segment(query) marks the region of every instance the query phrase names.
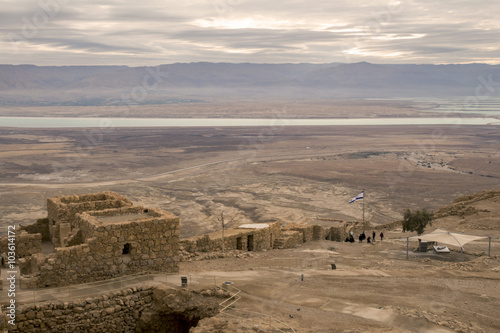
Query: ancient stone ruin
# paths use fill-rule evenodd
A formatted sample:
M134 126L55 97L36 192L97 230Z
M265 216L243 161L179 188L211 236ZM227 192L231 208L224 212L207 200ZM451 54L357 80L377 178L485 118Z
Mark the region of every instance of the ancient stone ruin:
M224 239L221 232L217 232L179 240L179 218L159 209L134 206L130 200L111 191L92 194L56 197L47 200L47 218L37 220L34 224L23 226L16 236L17 247L16 254L21 273L21 288L36 288L68 285L95 281L139 273L173 273L178 271L179 254L228 250L257 251L290 248L309 241L322 240L342 241L354 224L342 221L328 221L328 227L316 224L308 225L289 224L283 228L279 222L263 224L249 224L224 230ZM7 238L0 238L0 253L6 253Z
M71 239L79 231L75 226L75 221L77 218L77 214L86 212L125 208L133 206L132 202L126 198L118 194L110 192L104 192L95 194L68 196L64 196L47 199L48 227L52 244L56 247L65 247Z
M12 326L0 322L0 331L8 326L9 332L147 332L168 332L177 333L188 332L190 328L197 325L200 319L218 314L220 298L203 296L200 292L185 290L178 290L159 287L133 287L95 297L67 302L58 301L40 304L23 306L19 309L16 321L16 325Z
M284 227L279 222L252 224L247 224L217 232L179 240L179 218L160 209L135 206L126 198L111 191L92 194L56 197L47 200L47 217L25 226L20 226L16 233L16 258L20 273L20 289L54 287L99 281L134 274L161 273L178 273L178 262L183 258L194 256L201 252L232 251L260 251L295 247L309 241L320 240L342 241L355 224L342 221L329 221L325 224L297 224L291 223ZM156 288L140 286L87 299L70 302L54 302L32 305L24 305L19 308L15 327L9 327L12 332L64 331L81 332L127 331L144 332L186 332L202 318L215 315L218 311L218 303L195 291ZM0 237L0 252L6 257L8 243L6 237ZM3 324L0 320L0 330Z
M224 247L224 250L259 251L273 249L282 249L295 247L310 241L320 240L343 241L350 230L358 224L341 221L335 221L335 226L325 227L318 225L300 225L292 224L282 227L280 222L269 223L249 224L241 225L235 228L229 228L224 231L224 241L220 231L193 237L181 240L181 250L187 253L221 251Z
M22 229L17 238L17 244L25 244L19 247L17 253L21 274L21 288L35 288L67 285L107 279L135 273L161 272L170 273L178 271L179 229L179 218L162 210L135 206L127 199L115 193L104 192L94 194L75 196L63 196L47 200L48 217ZM42 241L50 241L54 248L52 253L42 252Z

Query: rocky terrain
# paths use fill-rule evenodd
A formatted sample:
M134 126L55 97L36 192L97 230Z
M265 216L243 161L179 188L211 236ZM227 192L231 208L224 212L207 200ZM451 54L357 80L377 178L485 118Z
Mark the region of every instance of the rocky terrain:
M438 209L439 216L426 231L442 228L452 231L492 237L491 256L487 256L488 238L466 244L463 259L459 247L449 246L451 253L443 254L415 252L417 241L410 241L409 259L406 258L406 237L414 234L403 233L398 222L365 227L368 233L376 232L375 242L371 244L324 241L312 241L290 249L255 252L237 251L182 254L178 274L158 274L144 277L148 284L178 289L181 275L188 277L188 289L194 290L194 297L160 290L152 295L150 287L134 287L142 284L126 278L103 283L97 288L89 284L85 293L93 293L79 300L62 298L59 305L26 305L20 317L28 332L44 322L59 325L65 324L77 331L95 323L98 317L86 318L84 314L87 308L107 320L101 323L118 330L124 325L120 318L122 312L127 312L126 323L144 331L168 329L163 322L176 322L181 315L187 321L198 324L190 332L307 332L461 332L465 333L496 332L500 329L499 315L500 297L497 291L500 278L500 191L486 191L460 197ZM232 295L238 295L238 301L218 314L215 308L222 309L219 304ZM47 296L53 299L66 294L65 288L49 288ZM123 289L108 296L99 296L100 290L107 290L117 285ZM131 309L156 302L156 306L141 309L140 321ZM132 298L136 292L144 293L144 302L138 302ZM213 287L230 283L232 287L229 291ZM203 312L212 317L198 321L197 316ZM33 292L29 290L25 300L30 300ZM380 241L379 232L384 232L385 238ZM359 223L356 235L363 230Z
M405 208L434 210L458 197L487 189L500 190L500 173L496 126L338 126L312 127L121 129L98 133L91 129L0 129L0 185L0 233L9 223L26 224L44 216L46 198L67 194L81 194L111 190L130 198L139 205L157 207L181 217L181 238L218 230L217 216L222 212L241 223L279 221L284 224L309 222L314 219L334 219L357 220L362 218L362 208L359 202L348 204L349 200L364 188L366 195L366 218L375 224L383 224L400 219Z

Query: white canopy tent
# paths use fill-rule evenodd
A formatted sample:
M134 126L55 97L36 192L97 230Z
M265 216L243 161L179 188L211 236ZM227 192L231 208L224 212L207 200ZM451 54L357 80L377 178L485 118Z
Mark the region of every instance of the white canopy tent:
M419 239L423 241L432 241L448 245L455 246L459 246L461 249L461 254L463 254L463 246L468 243L476 240L488 238L491 243L491 237L485 236L479 236L475 235L465 234L450 232L446 230L438 228L431 233L409 237L407 237L407 259L408 257L408 239ZM490 255L490 253L487 254Z

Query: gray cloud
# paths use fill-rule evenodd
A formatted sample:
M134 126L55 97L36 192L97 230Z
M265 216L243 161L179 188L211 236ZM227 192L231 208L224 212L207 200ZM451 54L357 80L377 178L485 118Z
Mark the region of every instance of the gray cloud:
M498 63L500 48L497 43L500 32L500 24L496 16L500 9L500 3L493 1L454 1L449 3L424 0L411 0L398 3L386 0L344 1L317 0L313 2L302 0L269 1L257 0L216 0L175 2L171 0L149 0L131 3L120 1L47 0L23 2L3 0L0 18L0 63L30 63L42 65L122 64L135 66L177 62L212 61L237 62L344 62L367 61L378 63L456 63L479 62Z
M33 38L31 42L41 45L46 45L50 46L63 47L71 50L75 50L100 53L98 52L122 51L131 53L144 51L143 49L139 48L121 46L115 46L107 44L100 43L82 40L67 39L61 38Z

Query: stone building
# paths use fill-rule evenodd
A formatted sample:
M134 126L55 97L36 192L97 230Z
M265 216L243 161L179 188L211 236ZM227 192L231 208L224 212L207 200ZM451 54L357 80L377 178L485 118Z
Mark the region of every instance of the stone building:
M21 287L26 288L34 288L67 285L102 280L132 274L150 272L177 272L180 249L190 253L226 250L257 251L295 247L310 241L320 240L343 241L350 230L354 229L356 224L334 220L314 220L312 224L289 224L282 228L279 222L240 225L239 227L224 230L224 239L221 231L185 239L179 241L179 218L162 210L135 206L126 198L111 191L92 194L56 197L47 200L48 217L28 226L22 226L16 236L18 262L21 273ZM6 238L0 238L0 253L6 253L7 243Z
M35 224L21 228L18 240L22 239L30 243L25 245L26 251L19 251L18 260L21 273L21 286L27 288L59 286L96 281L131 274L147 272L178 272L179 255L179 218L162 210L135 206L127 199L115 193L105 192L78 196L65 196L48 199L48 219L40 219ZM42 253L42 241L50 241L54 246L52 253Z
M329 222L327 226L318 225L302 224L298 225L293 223L281 228L280 222L269 223L249 224L241 225L236 228L232 228L224 230L224 250L260 251L271 249L282 249L295 247L307 242L320 240L343 241L348 232L352 227L350 223L342 221L335 221L335 223ZM218 251L222 250L222 232L218 231L207 234L193 237L181 240L181 246L183 250L190 253Z
M90 211L97 211L114 208L121 208L130 207L133 205L130 200L118 194L111 192L103 192L94 194L67 196L63 196L47 199L48 224L48 228L52 244L56 247L63 247L67 245L67 239L74 228L73 224L77 214Z
M279 221L272 223L246 224L235 228L229 228L224 231L224 250L230 250L255 251L260 251L274 248L274 241L281 236L281 229ZM222 231L201 235L181 240L181 245L185 251L193 253L196 252L205 252L218 251L222 250Z
M287 225L285 229L291 231L296 231L302 234L302 239L303 243L316 240L326 240L342 242L348 235L350 230L354 229L356 223L339 220L327 220L327 221L316 219L309 222L312 224L301 225L291 224Z

